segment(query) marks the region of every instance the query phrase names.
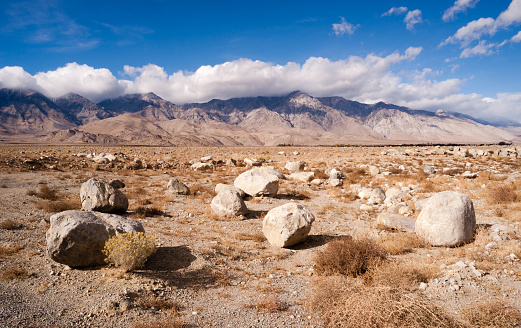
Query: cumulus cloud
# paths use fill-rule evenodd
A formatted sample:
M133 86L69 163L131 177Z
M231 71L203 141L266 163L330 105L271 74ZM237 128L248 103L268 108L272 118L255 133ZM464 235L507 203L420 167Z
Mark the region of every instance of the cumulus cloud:
M177 104L208 101L212 99L227 99L235 97L266 96L277 96L284 95L296 90L300 90L314 96L342 96L348 99L369 103L383 101L418 109L434 110L441 109L460 112L484 118L496 115L501 115L521 120L521 93L499 93L496 98L485 98L477 94L461 94L460 90L465 81L458 79L437 80L439 73L428 69L397 74L392 71L393 65L414 60L421 54L422 48L410 47L404 53L395 52L386 56L371 54L364 57L352 56L344 60L333 61L323 57L311 57L302 64L291 62L284 65L280 65L247 59L240 59L212 66L202 66L194 72L177 71L172 74L167 73L164 68L151 64L140 67L124 66L125 79L117 79L109 70L71 63L52 71L30 74L20 67L5 67L0 70L0 87L33 89L51 97L58 97L70 92L77 93L95 101L127 94L153 92L165 99Z
M520 31L510 39L510 42L517 43L521 42L521 31Z
M496 44L491 43L491 44L487 43L484 39L478 43L479 44L474 47L470 48L467 48L462 51L460 55L460 58L467 58L472 57L478 55L490 55L494 53L494 49L496 48Z
M335 34L335 35L340 36L346 34L352 35L359 26L360 25L354 25L350 23L347 22L344 17L340 17L341 19L341 23L337 24L332 24L332 28Z
M406 7L400 6L402 7L393 7L386 12L381 15L382 17L387 16L395 15L399 15L403 14L407 12L408 8Z
M418 9L414 10L407 13L405 19L404 17L404 21L406 24L406 28L411 31L414 30L415 25L423 22L422 16L422 12Z
M442 20L446 22L450 21L455 19L456 14L460 13L461 12L466 12L467 9L475 7L475 6L479 0L456 0L456 1L453 6L447 9L444 13L442 17Z
M485 35L493 35L500 29L505 29L510 26L521 22L521 0L512 0L508 8L499 15L497 19L491 18L482 18L470 22L465 26L461 27L456 33L448 38L439 45L442 46L448 44L455 44L459 43L462 47L466 47L475 40L480 40Z

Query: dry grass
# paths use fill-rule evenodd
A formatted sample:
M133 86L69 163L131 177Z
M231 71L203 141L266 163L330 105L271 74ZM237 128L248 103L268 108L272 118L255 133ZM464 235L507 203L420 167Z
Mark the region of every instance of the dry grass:
M233 233L233 237L238 240L250 240L254 241L258 243L261 243L267 240L263 233L260 232L256 234L240 233Z
M173 316L167 316L166 318L149 320L140 322L135 322L132 327L135 328L182 328L187 327L182 319L177 318Z
M79 210L81 207L81 203L79 197L74 197L67 200L55 201L42 201L36 204L36 208L48 213L55 213L64 211L69 210Z
M479 303L470 305L461 309L461 314L463 318L475 327L498 327L496 328L505 327L517 327L521 322L521 313L519 309L516 309L500 300L487 300Z
M250 305L248 307L257 309L258 312L274 313L287 310L288 306L281 301L280 300L277 296L273 295L267 295L269 296L264 296L259 300L257 302Z
M326 327L358 328L371 327L412 327L416 328L439 327L465 327L443 311L420 296L408 292L401 289L388 287L367 287L352 279L339 276L333 276L314 281L312 298L308 304L310 308L318 313L323 320Z
M39 191L32 190L28 190L25 195L31 196L35 196L41 199L52 201L54 201L58 200L59 196L56 190L54 190L50 188L46 185L41 185L39 189Z
M419 237L415 234L411 233L397 232L398 233L388 234L379 237L376 241L386 252L392 255L396 255L405 253L410 251L415 248L421 248L425 246L425 242Z
M164 211L154 206L149 207L143 206L139 206L134 209L134 212L132 216L132 217L141 219L147 217L154 217L166 215Z
M490 189L487 196L488 200L491 204L503 204L516 202L520 200L520 198L517 192L514 184L509 184L505 185L501 185Z
M437 274L436 266L419 264L414 262L402 261L390 261L372 269L368 274L364 275L364 284L371 286L384 286L396 288L400 288L406 290L413 290L417 288L421 282L426 282Z
M25 279L29 277L29 274L27 270L19 265L15 264L11 264L3 267L1 272L0 273L0 278L3 280L20 280Z
M335 240L327 244L325 249L317 254L315 258L315 269L317 273L327 275L340 274L355 277L360 276L386 259L386 254L384 250L373 241L369 239L354 239L350 237L346 237L338 240Z
M144 294L139 294L134 301L134 305L142 308L149 309L153 308L157 310L168 311L175 315L179 315L180 307L178 302L159 297L151 293L146 293Z
M10 256L17 253L18 252L25 247L21 246L23 245L16 244L14 245L7 245L9 246L0 245L0 258L2 258Z
M7 219L1 222L0 223L0 229L11 230L13 230L18 229L22 227L22 224L15 221L11 219Z

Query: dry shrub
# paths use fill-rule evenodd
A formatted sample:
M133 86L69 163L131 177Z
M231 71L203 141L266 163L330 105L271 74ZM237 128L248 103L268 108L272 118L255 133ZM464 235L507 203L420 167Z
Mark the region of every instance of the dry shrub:
M136 200L136 204L144 206L145 205L149 205L153 203L147 198L142 198L144 199L140 199Z
M1 222L0 223L0 229L11 230L13 230L18 229L22 227L22 224L15 221L11 219L7 219Z
M67 200L57 201L45 201L39 202L36 206L36 208L48 213L55 213L70 210L76 210L81 208L81 203L79 197L74 197Z
M368 274L364 275L364 281L366 285L375 286L386 286L395 288L408 289L413 290L418 287L421 282L427 282L430 278L434 277L437 272L435 267L433 266L424 265L413 262L397 261L391 261L374 268Z
M521 312L510 306L500 300L492 300L474 304L473 304L461 309L461 316L472 325L476 327L517 327L521 322Z
M392 255L396 255L405 253L410 251L414 248L420 248L425 246L425 242L417 235L412 233L397 232L399 233L388 234L380 236L376 241L386 252Z
M122 268L127 271L130 271L142 267L149 256L156 252L157 248L154 237L142 232L137 232L135 233L126 233L111 237L106 241L103 252L107 257L106 261Z
M356 280L338 276L334 276L314 281L313 294L308 305L321 316L326 327L358 328L371 327L425 327L465 327L442 310L429 302L422 297L397 288L385 287L366 287Z
M288 306L281 301L280 300L277 296L273 295L269 295L264 297L255 303L247 307L258 309L256 311L261 312L274 313L287 310Z
M240 233L235 233L234 232L233 237L239 240L251 240L260 243L266 241L266 238L263 233L260 232L256 234Z
M138 322L134 323L132 327L135 328L182 328L186 327L182 319L176 318L173 316L167 316L166 318L150 320L143 320L142 322Z
M42 199L52 201L57 201L59 197L57 191L50 188L46 185L41 185L38 192L33 190L28 190L25 195L31 196L35 196Z
M139 294L134 301L134 305L143 308L149 309L153 308L164 311L168 310L173 314L178 316L180 309L178 302L159 297L151 293L146 293L144 294Z
M317 254L315 258L315 268L317 273L326 275L341 274L356 277L363 274L386 259L386 254L384 250L373 241L369 239L354 239L350 237L346 237L341 239L335 240L327 244L325 249Z
M490 189L488 195L488 199L491 204L501 204L517 202L519 199L519 195L516 193L514 185L499 185L501 186L494 187Z
M134 213L133 217L138 218L150 217L161 216L165 214L164 211L154 206L151 207L139 206L134 209Z
M15 264L10 264L12 265L6 265L6 266L2 268L2 270L0 274L0 278L4 280L21 280L29 277L29 274L27 270L19 265Z
M314 178L319 179L325 179L325 180L329 179L329 176L326 174L324 169L320 169L316 168L318 169L314 169Z
M14 245L10 245L6 246L0 245L0 258L10 256L16 253L22 249L23 249L23 246L18 244Z

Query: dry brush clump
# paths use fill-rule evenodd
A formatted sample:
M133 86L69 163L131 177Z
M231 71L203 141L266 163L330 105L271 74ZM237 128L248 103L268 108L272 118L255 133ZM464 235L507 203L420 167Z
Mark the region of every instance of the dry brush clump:
M335 240L327 244L325 249L317 254L315 258L315 269L317 273L327 275L340 274L355 277L360 276L386 259L386 252L372 240L368 239L354 239L350 237L343 237L345 238Z
M52 201L54 201L58 200L59 196L57 191L50 188L46 185L42 185L41 187L40 185L39 191L32 190L32 189L27 191L25 195L31 196L35 196L41 199Z
M15 245L0 245L0 258L4 258L12 255L15 254L25 247L22 247L24 246L17 244L13 244Z
M520 199L519 195L516 190L516 186L513 184L504 184L491 188L488 193L488 199L491 204L505 204L509 203L518 202Z
M288 306L283 302L275 295L267 295L269 296L264 296L256 302L246 307L255 308L259 312L274 313L287 310Z
M359 328L372 327L376 328L383 327L412 327L416 328L439 327L465 327L446 313L422 297L408 292L402 289L384 286L374 287L366 287L355 279L341 276L332 276L318 279L313 282L313 293L307 305L319 314L326 327Z
M1 222L0 223L0 229L11 230L20 229L23 225L11 219L7 219Z
M406 290L414 290L423 282L428 282L428 280L434 277L438 272L435 266L416 263L417 262L403 260L403 261L394 260L392 261L383 263L369 271L368 273L363 276L364 283L369 286L385 286L395 288L400 288Z
M383 235L377 238L376 243L380 245L386 252L392 255L397 255L405 253L411 251L412 249L425 247L425 243L418 235L411 233L398 232L396 233Z
M7 281L12 280L20 280L28 278L30 275L28 271L20 264L8 264L1 268L0 274L0 278Z
M474 327L492 327L496 328L507 327L518 327L521 323L521 309L517 309L501 300L492 300L482 301L477 303L471 304L461 309L461 316Z
M143 232L137 232L135 233L125 233L109 238L105 244L103 252L107 257L106 261L122 268L127 271L131 271L143 266L149 256L155 253L157 249L155 242L155 238Z

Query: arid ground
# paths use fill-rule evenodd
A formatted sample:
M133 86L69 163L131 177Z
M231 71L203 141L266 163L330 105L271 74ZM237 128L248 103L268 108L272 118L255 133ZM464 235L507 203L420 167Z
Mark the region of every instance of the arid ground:
M62 146L1 145L0 153L0 327L375 327L403 326L422 327L512 327L521 325L521 191L521 155L514 146L419 147L295 147L221 148ZM127 185L121 191L129 198L130 206L126 216L139 220L148 234L156 238L158 250L141 269L129 273L112 266L83 269L73 269L52 261L47 254L45 237L51 214L70 209L80 209L79 191L82 183L90 178L119 179ZM473 200L477 224L474 241L457 247L430 247L411 231L394 230L376 223L378 215L389 210L387 204L367 205L358 195L362 187L387 189L394 187L404 191L401 201L410 209L401 213L414 219L420 214L415 204L439 191L452 190L468 195ZM224 219L211 213L210 204L217 183L232 184L237 175L251 168L242 164L246 158L254 159L289 176L284 167L288 161L302 161L322 184L281 180L277 196L244 199L249 212L244 220ZM263 218L270 209L292 201L301 203L317 217L305 242L289 248L276 248L267 242L261 230ZM341 261L342 241L351 240L362 242L363 250L375 248L384 254L378 261L368 260L366 268L354 274L340 274L331 269ZM192 192L187 196L166 194L166 186L172 176L185 183ZM211 155L216 169L202 172L192 170L189 161ZM328 170L337 167L344 175L342 187L328 185ZM95 160L100 153L116 155L113 161ZM376 166L381 173L370 174L370 165ZM424 173L425 166L432 166L436 173ZM388 309L402 314L395 319ZM229 159L236 159L236 165L226 164Z

